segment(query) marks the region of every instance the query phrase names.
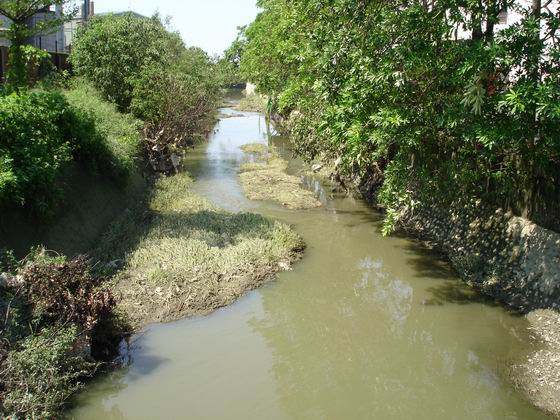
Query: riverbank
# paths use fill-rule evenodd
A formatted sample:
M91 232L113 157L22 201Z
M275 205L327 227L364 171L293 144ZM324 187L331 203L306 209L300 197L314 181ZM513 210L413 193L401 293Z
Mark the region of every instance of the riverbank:
M125 418L157 417L164 406L169 417L181 418L187 411L193 418L296 418L304 413L330 418L374 418L393 419L411 418L452 419L507 418L542 419L542 414L526 402L497 372L503 360L515 360L524 353L526 321L487 301L461 283L453 271L437 257L403 236L383 237L380 232L382 217L363 201L314 185L325 207L317 209L293 210L269 201L247 200L238 179L241 166L251 160L240 148L246 143L260 138L263 144L273 145L288 162L289 172L299 174L300 162L291 160L287 139L269 135L263 117L252 113L236 113L236 118L222 118L208 142L193 149L184 165L196 181L189 188L224 209L255 212L293 226L308 244L305 257L273 283L248 294L233 305L207 316L175 322L151 325L126 341L125 368L98 380L79 396L74 418L104 418L117 411ZM222 403L213 403L219 394Z
M303 241L289 226L252 213L228 213L217 208L191 190L192 180L186 173L158 179L146 210L124 215L109 231L99 251L101 255L111 255L122 268L113 278L112 283L119 307L134 328L140 328L148 323L165 322L207 313L232 303L246 292L259 286L274 276L279 271L289 269L291 264L300 257L304 247Z
M539 344L540 349L530 354L525 362L512 367L512 378L517 387L526 397L530 401L545 412L559 419L560 417L560 313L548 310L538 310L526 315L530 323L529 328L535 339Z

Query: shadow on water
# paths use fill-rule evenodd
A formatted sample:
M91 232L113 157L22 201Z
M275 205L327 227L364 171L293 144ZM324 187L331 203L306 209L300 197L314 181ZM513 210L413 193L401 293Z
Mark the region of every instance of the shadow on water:
M416 241L417 242L408 242L401 247L410 258L407 259L407 263L414 268L415 277L429 278L441 280L441 284L425 289L434 296L423 301L423 305L434 305L441 306L447 303L460 305L475 304L483 304L488 306L501 307L501 303L469 286L460 279L458 273L454 270L449 261L445 260L441 253L427 247Z
M471 304L482 304L490 306L501 306L500 303L460 282L461 281L447 281L437 286L426 289L434 296L430 299L426 299L422 304L432 306L434 305L441 306L447 303L462 305Z

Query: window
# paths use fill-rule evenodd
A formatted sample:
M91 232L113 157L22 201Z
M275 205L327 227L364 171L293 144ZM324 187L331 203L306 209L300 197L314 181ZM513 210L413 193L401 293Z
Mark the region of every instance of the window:
M498 15L498 24L507 25L508 21L508 11L506 10L502 10Z

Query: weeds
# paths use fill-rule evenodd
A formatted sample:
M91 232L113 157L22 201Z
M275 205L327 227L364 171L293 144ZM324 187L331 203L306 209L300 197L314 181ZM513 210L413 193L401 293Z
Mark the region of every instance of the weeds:
M241 99L235 108L240 111L251 112L256 112L265 113L267 112L265 99L261 95L255 94L250 94Z
M319 207L321 204L312 192L304 188L300 178L286 173L287 166L287 162L278 155L275 149L259 144L249 144L242 146L242 150L254 157L255 161L246 163L241 166L241 170L240 179L244 192L249 199L256 200L271 200L291 209L306 209Z
M43 249L37 249L16 265L9 259L14 272L2 274L3 281L0 287L0 411L3 416L14 418L52 418L56 416L72 394L82 387L84 381L94 373L98 365L90 355L91 337L100 333L96 330L99 325L107 326L112 316L114 301L111 293L103 284L103 279L91 277L87 259L80 257L70 261L59 255L52 256Z
M192 180L185 174L158 179L150 205L150 227L145 231L135 230L141 236L135 239L131 249L124 253L124 270L115 277L115 289L120 296L119 307L125 311L131 319L131 323L137 327L150 322L167 321L208 312L231 303L245 292L260 285L278 271L287 268L298 256L304 245L300 237L285 224L269 220L259 215L248 213L231 214L217 209L206 200L191 191ZM120 234L113 229L110 238L120 238ZM127 229L130 223L122 222L118 227Z

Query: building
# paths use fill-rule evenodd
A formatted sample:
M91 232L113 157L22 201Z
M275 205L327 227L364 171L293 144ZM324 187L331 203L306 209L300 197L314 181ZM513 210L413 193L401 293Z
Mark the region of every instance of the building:
M73 38L77 30L82 24L93 16L95 12L94 9L94 2L89 0L85 0L80 6L78 12L75 17L64 25L64 45L66 53L70 53L72 44Z
M70 51L73 37L77 28L90 18L94 13L94 3L90 0L83 0L76 16L55 30L35 35L27 40L28 44L40 49L50 52L54 65L58 68L66 68L67 57ZM29 19L28 25L32 27L36 26L40 21L51 19L61 15L63 10L59 5L55 7L45 8ZM4 36L0 36L0 81L4 80L7 64L10 43ZM9 19L0 15L0 34L7 31L11 23Z
M532 6L532 0L515 0L514 5L510 10L502 10L498 16L498 21L493 28L495 33L496 33L520 22L523 18L523 14L517 8L521 8L525 10L530 10ZM543 12L554 14L557 14L560 8L560 0L551 0L547 2L543 2ZM456 39L470 39L472 35L472 31L466 29L458 25L455 29L454 35ZM545 36L545 30L544 27L541 31L541 35Z

